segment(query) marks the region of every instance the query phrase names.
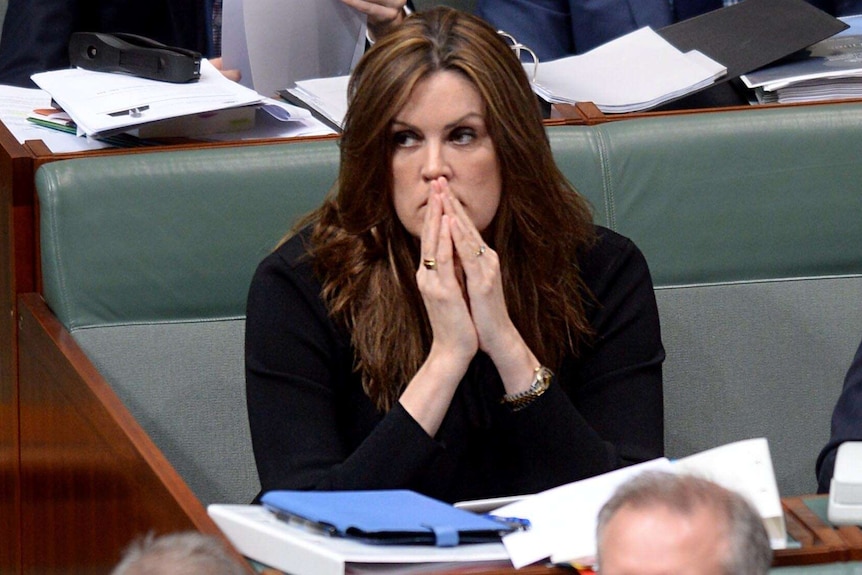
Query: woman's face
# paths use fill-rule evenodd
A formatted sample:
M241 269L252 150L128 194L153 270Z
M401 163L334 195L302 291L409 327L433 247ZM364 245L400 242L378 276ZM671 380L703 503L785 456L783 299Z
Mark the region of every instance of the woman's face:
M499 205L501 193L501 178L497 155L486 126L484 105L477 89L462 74L451 71L439 71L417 83L404 107L395 115L391 131L395 146L392 162L395 210L400 221L414 237L420 237L430 188L430 182L442 176L447 179L452 194L460 202L478 230L482 233L492 221Z

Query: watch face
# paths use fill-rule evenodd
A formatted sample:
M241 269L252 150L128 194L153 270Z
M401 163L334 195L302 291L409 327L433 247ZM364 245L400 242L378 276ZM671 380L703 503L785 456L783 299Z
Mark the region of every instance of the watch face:
M514 395L506 395L501 398L501 402L509 405L513 410L517 411L527 406L544 393L548 388L553 377L553 373L547 368L541 366L535 369L534 379L529 389Z

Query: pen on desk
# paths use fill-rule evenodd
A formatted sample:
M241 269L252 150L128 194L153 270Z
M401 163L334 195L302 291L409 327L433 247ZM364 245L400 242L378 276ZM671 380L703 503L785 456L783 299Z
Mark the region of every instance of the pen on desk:
M502 516L495 515L490 513L484 515L485 517L496 521L518 530L526 530L530 528L531 524L529 520L525 518Z

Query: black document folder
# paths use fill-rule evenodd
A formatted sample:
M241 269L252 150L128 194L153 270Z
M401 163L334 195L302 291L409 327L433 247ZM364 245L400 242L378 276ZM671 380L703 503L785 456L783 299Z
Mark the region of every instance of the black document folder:
M736 4L700 15L663 28L656 32L682 52L697 50L727 67L727 75L717 81L721 82L732 79L774 62L797 51L831 36L846 28L847 24L802 0L745 0Z

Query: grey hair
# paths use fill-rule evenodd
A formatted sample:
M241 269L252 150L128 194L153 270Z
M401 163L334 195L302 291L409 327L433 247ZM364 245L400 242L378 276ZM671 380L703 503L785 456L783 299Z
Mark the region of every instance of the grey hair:
M724 519L724 528L727 535L728 552L724 560L723 569L724 575L764 575L768 573L772 559L772 550L762 519L750 503L740 494L727 489L709 480L694 476L654 471L649 471L640 474L623 484L605 504L599 513L597 527L597 559L600 566L603 535L607 525L614 515L624 507L639 509L660 506L685 516L704 508L714 511L716 516Z
M221 541L212 536L192 531L168 534L157 537L151 533L132 542L126 549L121 560L114 568L110 575L154 575L159 574L182 575L246 575L250 572L227 552Z

